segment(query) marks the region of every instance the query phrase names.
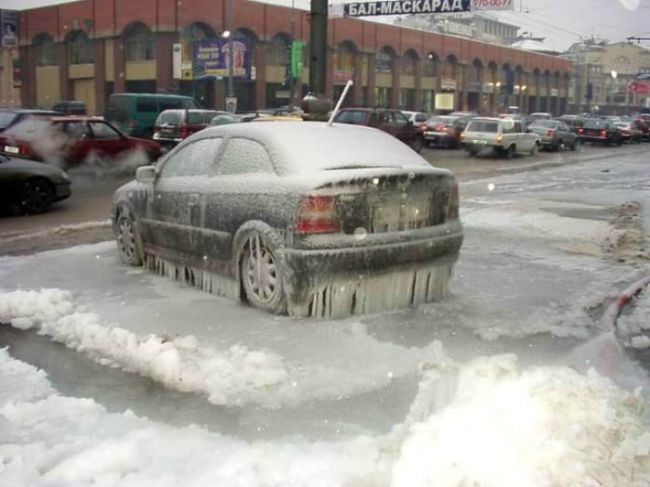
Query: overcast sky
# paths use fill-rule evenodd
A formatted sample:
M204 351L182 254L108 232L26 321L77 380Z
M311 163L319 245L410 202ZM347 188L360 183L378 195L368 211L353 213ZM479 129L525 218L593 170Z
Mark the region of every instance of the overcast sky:
M613 41L620 41L629 36L650 35L650 0L514 0L516 7L514 11L491 14L502 20L522 27L522 31L532 32L535 36L546 37L546 45L551 49L564 50L582 37L594 36ZM0 6L9 9L23 9L69 2L69 0L0 0ZM309 9L309 0L265 0L265 2L291 6L292 2L298 8ZM391 22L394 18L374 18L384 22ZM646 41L643 45L650 48L650 42ZM341 0L330 0L336 2Z

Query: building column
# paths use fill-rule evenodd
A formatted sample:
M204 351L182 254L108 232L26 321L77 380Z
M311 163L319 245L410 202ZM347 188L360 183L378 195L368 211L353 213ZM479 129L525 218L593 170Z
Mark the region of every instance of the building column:
M334 58L335 50L329 48L327 49L326 72L326 80L325 93L328 98L335 104L337 100L334 100Z
M464 111L468 111L468 97L469 87L468 66L465 64L459 64L460 84L461 89L460 96L460 110Z
M96 39L94 42L94 60L95 70L94 74L95 94L95 110L97 115L100 115L104 113L106 97L105 89L106 85L105 54L105 46L104 39Z
M423 66L423 60L418 58L415 62L415 77L414 82L415 86L414 93L414 108L417 112L423 109L422 102L422 88Z
M483 114L485 110L485 106L483 96L483 91L485 72L485 67L480 66L478 70L477 83L478 81L478 99L477 110L479 114Z
M389 108L395 109L399 108L401 85L401 57L396 55L393 61L393 68L391 84L391 98L389 104Z
M114 38L114 47L113 51L114 61L114 92L117 93L125 92L126 90L125 80L126 60L125 44L122 37L120 36Z
M20 95L22 107L36 107L36 71L35 48L31 46L26 46L24 47L20 47L21 77Z
M59 89L60 93L59 94L60 100L51 100L55 103L61 100L71 100L72 98L69 76L68 57L67 42L62 42L57 45L59 69L59 82L60 84Z
M364 100L364 105L366 102L368 107L374 107L376 103L375 99L376 79L376 74L375 53L368 53L364 54L368 59L368 64L367 62L368 70L367 99L368 100Z
M254 91L255 100L251 105L256 109L260 109L265 108L267 104L266 95L266 48L264 43L260 42L255 42L254 47L254 55L253 60L256 71L256 75ZM300 86L295 90L299 92L302 90L302 80L298 81Z
M173 92L173 45L177 40L177 34L172 32L160 32L155 34L156 72L156 88L158 92Z
M354 59L354 71L352 91L352 101L354 105L359 106L363 105L363 66L362 57L364 55L360 52L356 52Z

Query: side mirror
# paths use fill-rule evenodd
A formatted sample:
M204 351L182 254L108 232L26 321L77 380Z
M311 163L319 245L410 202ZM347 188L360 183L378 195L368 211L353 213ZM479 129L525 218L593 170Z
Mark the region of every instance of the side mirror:
M152 183L155 181L157 174L156 168L150 165L148 166L144 166L137 168L136 173L136 180L140 183L147 184Z

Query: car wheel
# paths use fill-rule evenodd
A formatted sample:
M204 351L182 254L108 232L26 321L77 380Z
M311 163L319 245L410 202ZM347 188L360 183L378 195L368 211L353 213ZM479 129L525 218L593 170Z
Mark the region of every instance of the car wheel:
M563 152L566 148L566 146L563 140L559 140L556 146L556 150L560 152Z
M504 152L504 155L505 159L509 160L513 158L514 152L514 146L510 145Z
M477 156L478 152L476 149L468 149L467 152L470 157L474 157Z
M420 153L424 145L424 141L423 137L419 136L418 136L411 142L410 146L416 153Z
M274 248L262 234L255 232L249 238L244 249L241 267L241 276L244 292L249 303L253 306L260 309L278 314L284 312L286 308L286 303L278 258Z
M142 256L136 224L132 217L128 214L123 214L118 218L117 227L117 232L116 241L121 260L125 263L132 266L138 266L142 264Z
M54 197L54 190L51 184L47 181L43 179L34 179L27 181L24 185L23 190L21 194L20 203L21 210L25 213L30 214L37 214L42 213L47 210L53 201Z

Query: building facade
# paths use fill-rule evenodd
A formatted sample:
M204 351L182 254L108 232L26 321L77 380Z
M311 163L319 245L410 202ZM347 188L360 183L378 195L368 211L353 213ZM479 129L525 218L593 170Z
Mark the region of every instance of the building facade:
M635 112L644 107L650 107L650 95L632 92L629 87L640 73L650 73L650 50L637 45L622 42L611 44L602 41L588 40L573 45L563 56L573 62L572 82L570 91L571 107L577 111L596 111L602 114L612 114L621 115Z
M23 106L50 106L59 100L78 99L85 101L90 113L102 114L110 93L130 91L192 94L206 107L224 108L226 80L210 78L191 79L192 69L174 73L174 48L180 44L183 52L188 53L195 40L219 38L226 29L250 46L251 75L234 79L234 93L241 111L288 104L288 90L285 82L289 57L288 47L292 39L309 40L309 12L242 0L233 0L232 26L225 25L227 0L83 0L76 2L22 11L19 20L21 74L21 98ZM571 72L570 61L453 36L346 18L329 19L328 94L335 98L349 79L355 81L346 105L381 106L429 111L467 109L488 113L510 105L518 105L525 111L565 112ZM295 100L299 100L309 79L308 46L304 49L302 81L295 91Z

